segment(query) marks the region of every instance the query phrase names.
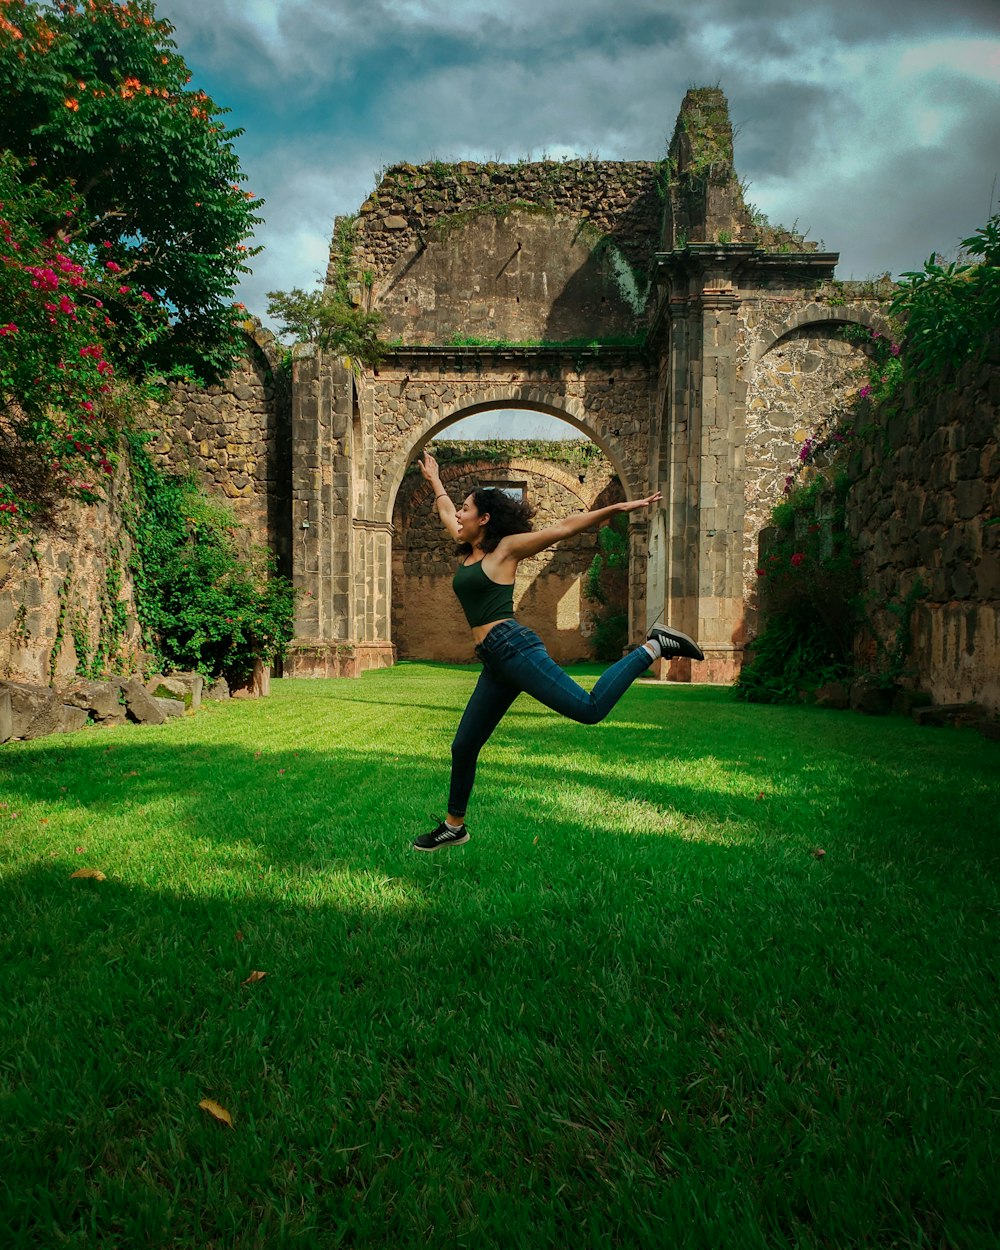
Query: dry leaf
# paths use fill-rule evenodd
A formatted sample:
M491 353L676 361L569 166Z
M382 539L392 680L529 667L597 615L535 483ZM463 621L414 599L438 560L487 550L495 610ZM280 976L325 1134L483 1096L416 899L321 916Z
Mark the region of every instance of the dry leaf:
M237 930L235 934L235 940L238 942L244 942L244 936L243 931Z
M539 841L539 836L536 835L533 840L533 845L537 845Z
M812 852L814 858L820 859L824 858L826 853L824 849L820 848L815 848Z
M47 818L43 818L39 820L39 824L42 825L48 825L49 823L49 819Z
M78 846L74 849L76 854L82 854L86 852L87 848L83 846Z
M267 975L265 971L253 970L250 974L241 984L246 985L254 984L264 979Z
M107 880L105 874L98 869L90 868L82 868L71 874L71 878L90 878L101 881Z
M203 1099L198 1105L219 1122L228 1125L231 1129L233 1125L230 1113L218 1103L209 1099Z

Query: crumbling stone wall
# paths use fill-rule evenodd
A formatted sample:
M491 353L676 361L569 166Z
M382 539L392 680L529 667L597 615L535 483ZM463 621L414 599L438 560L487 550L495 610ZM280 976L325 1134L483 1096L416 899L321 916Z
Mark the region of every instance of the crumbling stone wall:
M800 452L807 439L828 433L849 409L867 375L868 358L862 347L844 340L843 329L848 323L886 330L885 311L892 284L830 283L813 292L765 291L744 298L739 346L740 370L747 380L744 488L745 508L743 578L745 596L752 612L754 598L757 536L768 524L770 511L782 497L786 480L798 472ZM789 316L790 303L796 310Z
M0 547L0 678L29 683L66 684L82 667L85 671L127 673L141 667L141 632L135 608L134 589L128 569L131 541L122 517L122 506L130 488L127 468L120 468L109 485L107 500L96 504L68 503L62 507L58 529L19 538Z
M465 663L475 659L469 631L450 584L459 558L434 509L432 494L417 470L410 470L400 490L394 514L392 634L400 657ZM457 505L476 485L515 485L523 487L528 500L536 510L532 525L537 529L552 525L573 512L600 508L625 497L611 463L590 443L519 444L512 441L483 459L484 447L473 444L438 444L442 457L442 482ZM583 595L584 578L597 550L597 533L591 530L521 563L515 588L515 608L519 621L540 633L551 654L561 664L593 658L588 639L595 607Z
M358 296L372 285L377 291L410 249L421 249L434 231L514 206L588 221L591 240L606 238L617 246L629 264L643 274L659 241L662 213L661 164L653 161L612 162L587 160L505 163L464 161L457 163L400 164L387 169L374 193L361 205L348 257L344 255L347 233L336 228L327 284L337 285L339 264L347 260Z
M919 402L911 390L896 412L874 413L879 423L873 438L855 455L847 510L849 529L860 551L864 584L877 634L891 650L900 618L889 606L901 607L912 593L915 599L911 625L914 650L909 662L919 686L940 703L975 701L1000 712L1000 507L1000 334L996 334L983 361L963 365L954 384ZM924 590L918 598L914 592L918 581Z
M202 488L228 502L252 543L269 548L278 558L279 569L287 574L290 563L291 440L290 387L288 378L279 367L279 353L272 336L256 327L248 340L248 354L237 362L232 373L220 384L203 387L179 383L171 385L171 399L151 410L149 424L156 432L149 451L160 468L176 473L193 473Z

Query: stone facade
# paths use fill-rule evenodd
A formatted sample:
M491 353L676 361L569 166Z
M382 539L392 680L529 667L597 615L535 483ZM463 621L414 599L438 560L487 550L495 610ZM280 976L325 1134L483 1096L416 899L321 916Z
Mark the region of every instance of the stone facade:
M131 541L121 518L121 502L129 490L127 470L120 469L109 485L107 500L97 504L67 503L62 509L58 528L32 537L22 537L0 548L0 678L27 683L47 682L64 686L80 669L97 672L133 672L142 665L141 634L135 610L134 588L127 569Z
M664 502L631 523L630 638L637 642L655 620L666 619L698 637L709 659L696 670L701 679L730 682L739 670L749 617L755 538L775 484L793 469L801 440L822 428L856 383L860 353L837 336L843 323L874 324L885 295L832 283L837 255L751 218L732 165L732 131L721 91L687 93L666 161L397 166L387 172L354 221L337 222L328 275L330 292L384 313L387 337L398 344L374 373L356 379L338 362L309 351L297 362L294 382L293 569L303 604L290 672L350 671L394 660L392 572L397 497L409 466L425 444L459 418L490 408L525 408L566 419L599 446L631 500L660 490ZM684 681L693 677L690 662L675 662L663 675Z
M156 436L148 449L159 467L174 473L193 473L200 486L228 501L248 540L273 552L283 573L290 573L290 509L291 401L287 374L280 366L280 350L271 335L254 322L246 322L247 353L221 385L203 387L172 383L170 400L150 410L149 424Z
M399 657L470 663L474 658L470 634L450 585L457 562L454 545L443 529L429 487L416 469L410 470L398 493L394 513L392 633ZM514 443L505 445L510 454L502 458L481 459L482 449L473 444L438 444L435 449L442 455L442 483L457 504L478 485L520 486L535 511L533 523L536 530L553 524L571 513L603 507L624 497L614 469L604 455L587 453L593 444L526 445L522 450ZM522 563L515 590L515 608L519 620L542 635L552 656L561 664L592 659L589 637L594 606L583 595L584 580L597 549L597 535L592 530Z
M901 607L919 581L923 592L915 601L911 626L914 649L910 662L918 685L943 704L977 701L994 712L1000 711L1000 502L1000 335L994 336L985 359L964 365L955 383L925 401L908 394L896 413L880 417L883 423L852 465L853 484L848 500L848 521L863 561L863 579L877 633L890 647L900 620L889 606Z

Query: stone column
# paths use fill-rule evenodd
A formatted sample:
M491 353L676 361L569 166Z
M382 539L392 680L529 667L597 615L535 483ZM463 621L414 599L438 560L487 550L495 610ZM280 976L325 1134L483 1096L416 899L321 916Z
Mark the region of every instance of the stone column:
M350 630L352 591L350 501L350 463L346 450L353 398L353 378L349 369L338 360L308 347L293 363L292 438L292 580L299 592L296 617L296 635L284 667L288 676L351 676L358 670Z
M669 339L670 383L664 415L660 473L669 526L665 558L666 622L695 636L706 655L705 663L676 660L665 666L668 679L728 683L738 675L743 652L743 598L745 385L736 375L739 296L732 276L745 250L738 245L690 245L660 259L669 279Z

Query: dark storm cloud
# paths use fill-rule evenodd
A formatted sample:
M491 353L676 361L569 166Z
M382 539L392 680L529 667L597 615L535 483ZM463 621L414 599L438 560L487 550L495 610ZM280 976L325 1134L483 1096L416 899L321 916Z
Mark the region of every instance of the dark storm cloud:
M159 10L177 26L177 41L199 80L248 132L238 145L253 188L267 198L263 256L245 299L260 308L257 287L308 285L323 262L333 214L355 211L376 179L378 166L404 159L512 159L592 153L607 159L656 159L664 154L684 91L691 85L722 85L737 129L737 171L751 182L748 198L774 217L799 224L843 254L845 271L857 274L911 266L985 221L992 177L1000 161L1000 63L997 59L1000 7L996 0L911 0L903 6L860 0L802 6L801 0L718 0L710 6L668 0L436 0L160 0Z

